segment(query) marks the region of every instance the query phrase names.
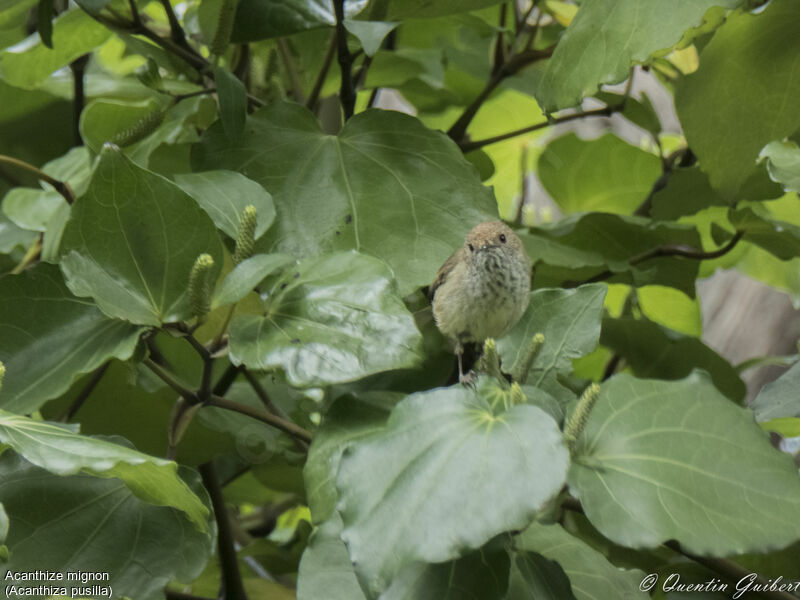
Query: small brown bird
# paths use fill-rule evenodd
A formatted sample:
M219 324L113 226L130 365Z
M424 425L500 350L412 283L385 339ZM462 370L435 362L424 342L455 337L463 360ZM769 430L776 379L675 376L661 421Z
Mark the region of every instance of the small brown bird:
M467 343L481 344L488 338L501 338L518 322L528 305L531 279L531 262L518 236L500 220L478 224L468 233L463 246L447 259L439 270L430 290L434 318L440 331L455 343L455 351L458 357L459 379L462 383L470 381L463 371L463 356Z

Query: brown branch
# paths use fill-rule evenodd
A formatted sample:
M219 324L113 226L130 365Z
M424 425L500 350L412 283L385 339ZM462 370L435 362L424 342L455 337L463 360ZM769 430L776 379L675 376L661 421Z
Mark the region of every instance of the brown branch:
M172 40L189 51L194 52L194 51L187 43L185 32L180 24L169 0L160 0L166 14L170 26L171 36Z
M485 146L507 140L527 133L574 120L589 117L608 117L615 113L622 110L621 105L616 105L569 114L554 118L547 121L536 124L485 139L459 143L462 152L467 153Z
M745 577L755 575L757 583L766 586L771 582L759 574L753 572L730 560L698 556L682 548L676 540L669 540L662 545L733 581L738 581ZM579 500L568 495L562 502L562 508L585 515L585 512ZM797 600L797 597L786 592L776 591L758 591L762 596L771 600Z
M336 23L337 55L341 73L340 94L340 100L344 114L344 120L346 121L353 116L355 107L356 95L352 73L352 69L353 57L350 52L347 43L347 33L344 23L344 0L333 0Z
M642 203L633 213L634 216L649 216L652 208L652 201L657 192L665 188L674 170L676 163L689 151L688 147L683 147L677 149L665 158L662 158L662 173L654 183L645 199Z
M27 171L33 174L39 179L49 184L70 204L74 203L75 198L74 194L67 182L55 179L38 168L24 161L8 156L0 154L0 164L7 164Z
M165 596L167 600L215 600L210 598L198 596L170 590L165 590Z
M152 372L177 393L191 404L195 404L199 403L198 396L182 383L169 371L148 357L143 360L142 364L149 368Z
M628 262L630 266L635 266L641 263L654 258L667 257L673 256L695 260L708 260L718 258L728 253L735 247L745 234L744 230L738 230L727 244L714 251L704 251L689 247L685 247L674 245L663 245L646 251L629 259ZM590 278L580 282L571 287L606 280L618 273L610 270L606 270Z
M92 376L86 384L78 393L71 403L68 409L59 420L62 422L69 422L80 409L99 383L111 364L109 360L93 372Z
M290 422L289 417L276 405L272 401L267 392L256 377L245 366L240 367L241 372L263 404L267 411L280 418ZM305 453L308 449L307 444L295 437L293 437L296 446L299 451Z
M212 395L206 405L225 409L240 413L265 423L305 442L310 444L312 437L311 432L289 421L265 411L259 410L244 404L214 395Z
M230 520L226 506L225 501L213 463L209 462L198 467L203 483L209 494L214 511L218 532L217 541L222 583L221 597L225 600L248 600L243 584L238 562Z
M85 70L91 54L85 54L72 61L69 66L73 77L73 132L74 142L76 146L82 145L83 143L79 127L81 114L85 103Z
M447 132L448 136L459 144L463 142L468 126L484 102L504 79L515 74L524 67L551 56L554 48L551 47L545 50L529 50L513 55L490 77L482 91L478 95L465 109L460 116Z

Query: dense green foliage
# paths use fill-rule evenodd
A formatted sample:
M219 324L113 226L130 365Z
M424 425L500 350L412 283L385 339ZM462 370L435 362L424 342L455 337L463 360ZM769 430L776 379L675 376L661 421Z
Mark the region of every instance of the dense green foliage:
M695 284L719 268L735 268L800 300L800 5L794 0L519 0L293 0L0 0L0 533L0 572L4 586L43 584L10 578L35 571L107 573L114 597L336 600L577 600L687 597L660 584L676 573L683 583L727 582L731 587L702 597L729 598L741 573L800 580L800 484L798 460L769 441L800 437L800 371L796 365L746 407L742 369L704 344ZM530 305L513 332L488 348L475 386L446 385L455 367L452 352L436 328L423 289L474 224L501 217L515 226L536 268ZM657 80L674 103L682 134L664 128L664 111L634 84L642 77ZM590 121L604 131L592 140L560 128L565 121ZM412 114L381 109L388 89L398 91ZM533 173L556 205L530 202Z

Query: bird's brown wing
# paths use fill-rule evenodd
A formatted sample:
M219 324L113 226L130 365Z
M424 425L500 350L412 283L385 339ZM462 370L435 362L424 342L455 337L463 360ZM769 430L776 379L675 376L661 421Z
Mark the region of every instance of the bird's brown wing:
M435 278L428 290L428 296L430 301L432 302L434 298L436 290L443 284L449 274L458 262L463 252L463 248L460 248L449 257L439 269Z

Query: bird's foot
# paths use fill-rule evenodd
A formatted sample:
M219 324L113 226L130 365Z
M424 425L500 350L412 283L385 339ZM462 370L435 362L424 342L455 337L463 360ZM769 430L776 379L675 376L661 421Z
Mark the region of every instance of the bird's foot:
M473 388L473 390L476 386L478 375L474 370L470 370L467 374L459 373L459 381L463 386Z

